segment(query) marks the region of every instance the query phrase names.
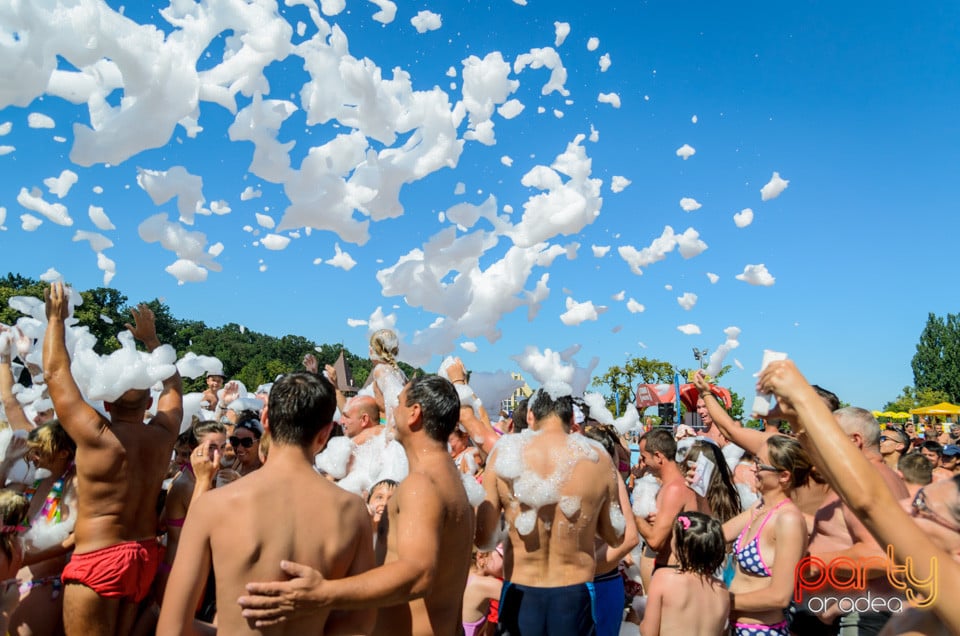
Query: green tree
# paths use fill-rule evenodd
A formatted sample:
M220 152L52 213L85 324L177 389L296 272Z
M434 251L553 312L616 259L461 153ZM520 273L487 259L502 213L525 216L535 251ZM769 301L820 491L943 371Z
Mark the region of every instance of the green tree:
M960 400L960 314L948 314L945 319L930 313L916 347L916 352L910 363L914 374L914 386L918 389L928 389L942 392L948 396L947 401L955 402Z
M599 388L605 387L607 391L605 395L608 409L615 413L618 402L621 412L629 403L636 403L636 384L674 383L674 365L664 361L643 357L630 359L623 366L615 365L609 368L604 374L593 379L592 385Z
M9 306L9 300L15 296L31 296L36 298L43 299L44 290L49 286L45 283L15 274L10 273L0 280L0 324L12 325L25 314Z
M892 401L887 403L883 407L882 411L907 412L911 409L937 404L950 401L950 396L945 392L933 389L916 389L910 386L905 386L900 395Z
M131 317L126 305L128 298L115 289L101 287L90 290L80 292L83 302L75 311L74 315L78 320L80 325L86 326L97 339L94 350L101 355L117 350L120 346L116 335L125 329L125 324L131 322Z

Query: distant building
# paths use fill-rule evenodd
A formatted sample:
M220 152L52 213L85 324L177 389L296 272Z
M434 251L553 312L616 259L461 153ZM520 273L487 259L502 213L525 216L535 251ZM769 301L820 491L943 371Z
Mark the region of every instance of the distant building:
M520 373L511 373L512 379L522 382L522 385L516 389L510 397L502 400L500 404L500 410L509 413L513 411L516 407L518 402L531 396L533 391L527 384Z

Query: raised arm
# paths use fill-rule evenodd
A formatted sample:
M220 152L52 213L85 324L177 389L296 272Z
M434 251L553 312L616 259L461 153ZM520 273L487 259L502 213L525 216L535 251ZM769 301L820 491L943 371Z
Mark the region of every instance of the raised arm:
M183 395L181 377L176 370L171 376L163 381L163 389L158 399L156 416L151 420L151 425L156 425L162 427L174 436L178 435L183 417L183 406L182 401ZM132 308L131 313L134 319L134 324L126 324L126 328L151 352L161 346L156 331L154 314L147 305L141 304L136 308Z
M79 445L92 445L97 443L101 429L107 424L106 420L89 405L85 401L70 371L70 360L65 341L65 321L69 314L69 293L61 282L54 282L45 293L45 306L48 323L43 345L43 360L44 376L50 396L61 423L68 434Z
M625 525L621 541L615 546L607 545L598 555L597 573L605 573L616 567L623 558L639 544L639 534L634 517L630 514L631 504L626 486L618 474L616 477L618 498L620 510L623 515Z
M858 449L850 443L830 411L790 360L770 364L759 376L758 389L775 395L782 411L796 416L801 439L816 450L817 467L827 480L880 544L892 547L897 565L903 565L906 558L912 559L912 576L906 578L908 599L913 597L920 607L930 607L950 630L960 633L960 604L950 601L951 595L943 591L960 589L960 565L946 552L937 548L931 540L900 506L882 478ZM928 583L932 580L937 581L934 588Z
M495 548L500 539L501 533L501 514L502 506L498 489L498 478L496 472L496 451L494 451L487 460L482 484L485 492L485 500L478 505L476 516L475 545L482 551L489 551Z
M15 430L30 430L34 427L24 413L23 409L13 392L14 380L11 367L12 361L12 347L0 351L0 396L8 423ZM0 329L7 329L4 327L0 327Z
M195 629L193 618L195 610L203 592L203 588L211 564L210 535L210 527L215 521L202 499L187 517L177 549L177 553L161 605L161 611L156 632L157 636L174 636L203 633Z
M738 446L755 455L761 450L770 434L745 427L739 422L735 421L721 405L716 397L712 392L702 370L698 370L693 377L693 382L712 419L725 437Z

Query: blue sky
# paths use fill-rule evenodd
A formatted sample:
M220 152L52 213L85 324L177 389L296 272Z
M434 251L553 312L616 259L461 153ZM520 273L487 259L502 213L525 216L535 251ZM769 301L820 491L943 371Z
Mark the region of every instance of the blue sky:
M26 57L0 70L0 124L11 123L0 144L15 148L0 157L0 205L6 209L2 269L37 277L52 266L81 289L102 285L103 274L88 243L72 241L77 230L100 232L115 244L103 253L117 264L112 284L134 301L159 296L179 315L217 325L232 322L269 334L295 333L364 353L368 327L348 327L347 319L368 320L379 305L407 341L443 314L384 295L376 273L452 226L445 212L458 203L480 205L493 195L500 216L517 225L536 190L520 181L535 165L550 166L579 134L599 133L598 141L583 140L592 179L602 179L600 216L568 235L553 234L545 241L577 252L532 269L522 288L531 292L544 273L550 291L532 323L523 304L485 327L503 332L495 343L475 334L455 338L451 349L473 370L518 370L512 358L529 345L556 350L583 345L575 360L584 367L597 355L597 373L632 356L658 357L681 367L694 367L692 347L717 349L728 326L740 327L739 347L727 356L744 364L724 378L733 389L748 396L764 349L786 351L811 380L835 391L846 402L876 409L913 381L909 361L928 313L956 312L957 163L960 44L955 36L960 9L956 4L844 3L613 3L609 6L563 1L403 2L387 25L373 19L375 3L347 0L345 11L322 18L344 30L353 57L370 59L389 78L396 66L408 73L414 91L444 90L453 106L462 96L464 58L500 52L508 64L535 48L554 47L568 74L564 87L570 94L541 94L549 70L510 72L523 112L511 119L493 114L495 146L467 140L454 168L440 168L402 187L403 215L369 223L369 240L360 246L329 231L300 232L283 251L265 249L257 212L279 222L290 202L284 187L251 170L252 143L227 139L235 115L215 102L199 101L200 133L193 139L178 125L159 148L139 151L115 165L72 163L73 124L92 125L87 105L51 95L28 95L16 73ZM297 168L310 149L352 130L344 123L309 124L299 95L306 78L301 57L291 56L266 68L267 99L288 100L299 108L281 125L278 140L296 142L289 159ZM205 281L182 284L164 270L177 256L137 235L141 222L157 213L223 247ZM178 165L203 179L204 206L226 200L229 214L196 216L193 225L178 223L176 199L157 206L137 183L137 167L166 172ZM670 225L678 234L692 226L709 248L688 260L674 250L636 275L616 251L619 246L647 247ZM0 44L22 55L53 41L41 9L0 9ZM20 215L30 213L17 200L22 188L40 187L45 200L65 205L74 224L62 227L47 219L33 231L23 230ZM71 72L93 62L81 54L104 44L80 24L46 49L59 51L58 68ZM124 7L126 17L176 38L176 31L158 12L167 4L143 2ZM559 320L568 298L609 307L594 320L568 326ZM294 45L318 32L304 5L276 9L292 26ZM492 233L477 270L493 268L514 243L508 233ZM68 168L79 178L62 200L48 192L42 181ZM754 286L734 278L749 264L762 264L776 280L772 286ZM201 71L215 67L224 57L224 37L218 37L195 64ZM409 20L425 9L441 16L441 28L419 34ZM776 171L790 184L777 198L761 202L760 190ZM358 263L348 271L315 261L333 258L336 243ZM101 206L117 229L98 230L86 213L89 205ZM30 113L43 113L55 121L54 129L28 127ZM752 224L738 228L732 216L748 207L754 212ZM174 105L188 97L172 84L163 94ZM569 23L570 35L557 47L555 22ZM153 132L150 122L131 124L127 137ZM484 279L489 304L503 299L496 285ZM229 0L207 5L214 25ZM699 297L688 311L676 301L686 291ZM614 175L632 181L621 193L610 190ZM600 94L617 93L621 108L597 101ZM687 213L678 202L688 196L703 206ZM443 307L457 271L444 275ZM675 154L686 143L697 151L686 161ZM249 186L263 195L243 202L239 195ZM701 334L687 336L676 327L695 323ZM625 304L632 297L646 310L631 314ZM128 87L106 97L117 108ZM391 144L368 139L368 148L379 152ZM153 76L123 77L125 88ZM252 103L251 96L235 94L239 109ZM592 246L611 246L604 257L594 257ZM603 53L612 61L605 73L598 66ZM467 130L466 118L456 129L461 140Z

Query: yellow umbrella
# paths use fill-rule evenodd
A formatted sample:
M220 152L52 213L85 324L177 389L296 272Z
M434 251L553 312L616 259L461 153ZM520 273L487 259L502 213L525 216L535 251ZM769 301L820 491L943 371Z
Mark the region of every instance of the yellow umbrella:
M895 419L908 419L911 417L910 413L904 412L896 412L891 416Z
M883 414L881 411L875 410L871 412L875 418L878 418L882 416Z

